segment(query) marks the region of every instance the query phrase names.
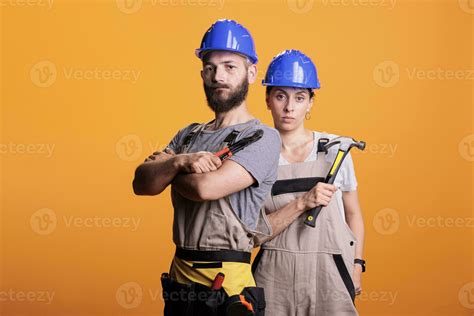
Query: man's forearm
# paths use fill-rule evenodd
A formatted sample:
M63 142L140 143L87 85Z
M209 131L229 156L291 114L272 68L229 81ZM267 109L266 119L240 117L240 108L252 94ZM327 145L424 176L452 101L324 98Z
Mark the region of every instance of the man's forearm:
M160 158L163 160L143 163L135 170L135 177L133 181L133 188L136 195L156 195L161 193L173 180L180 171L179 159L178 155L174 156L170 156L166 158Z
M205 201L216 200L242 190L252 185L256 181L247 170L237 163L229 160L224 163L216 170L208 172L200 173L181 174L177 175L173 181L173 186L183 197L196 201Z
M197 173L190 174L180 174L176 175L172 181L174 189L184 197L190 200L197 201L202 201L206 200L201 189L202 182L206 176L206 173L199 174Z

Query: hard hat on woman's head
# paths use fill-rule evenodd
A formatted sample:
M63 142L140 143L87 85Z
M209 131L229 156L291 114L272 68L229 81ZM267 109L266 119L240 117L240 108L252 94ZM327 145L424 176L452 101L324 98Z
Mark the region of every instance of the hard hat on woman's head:
M291 87L298 88L319 89L320 85L316 67L309 57L297 50L285 50L273 58L267 70L265 78L261 83L265 86L270 86Z

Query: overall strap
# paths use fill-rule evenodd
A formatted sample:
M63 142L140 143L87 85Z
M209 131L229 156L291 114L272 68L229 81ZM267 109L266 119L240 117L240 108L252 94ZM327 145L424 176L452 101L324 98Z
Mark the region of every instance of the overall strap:
M239 131L240 130L235 130L235 129L225 138L221 147L221 149L227 147L231 146L237 139L239 135L243 133L253 127L255 125L249 125L243 129ZM258 122L256 125L260 124L260 122Z
M328 151L323 147L329 142L329 138L327 133L323 132L321 132L318 140L317 151L317 161L318 163L323 162L325 161L325 157L328 153Z
M191 130L185 137L182 144L180 146L179 153L187 153L187 152L196 139L199 134L203 131L206 125L206 124L193 123L196 125L191 129Z

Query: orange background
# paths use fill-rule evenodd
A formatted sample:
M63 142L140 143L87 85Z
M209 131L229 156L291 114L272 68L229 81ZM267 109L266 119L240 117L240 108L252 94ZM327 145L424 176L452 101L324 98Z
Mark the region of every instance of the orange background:
M160 276L169 266L174 249L171 239L172 213L168 190L156 197L134 197L131 184L135 167L151 152L164 146L180 128L192 122L208 121L212 116L206 105L199 72L202 65L193 54L207 28L218 18L233 18L249 28L258 47L260 81L273 55L287 48L301 49L316 61L322 85L307 127L366 140L368 147L365 152L353 153L366 227L365 257L369 271L363 275L363 293L356 302L361 315L474 315L474 271L473 168L474 152L473 107L473 0L406 1L370 0L282 0L268 1L200 0L54 1L49 8L47 0L1 0L1 208L0 315L160 315L162 310ZM267 124L273 123L264 103L264 88L258 83L251 86L248 101L251 112ZM126 77L133 72L138 76L136 81Z

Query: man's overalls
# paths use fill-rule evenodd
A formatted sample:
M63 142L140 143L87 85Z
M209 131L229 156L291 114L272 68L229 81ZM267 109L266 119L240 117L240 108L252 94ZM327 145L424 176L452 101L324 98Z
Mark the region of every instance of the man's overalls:
M263 289L257 288L251 271L250 260L254 237L258 232L249 229L245 226L232 209L229 198L225 197L218 200L199 202L189 201L172 189L172 197L174 208L174 221L173 230L174 242L177 247L169 274L165 273L162 277L163 295L165 302L165 316L172 315L184 316L189 315L264 315L265 303ZM197 135L201 132L205 125L196 125L185 138L181 147L180 153L185 153L189 151ZM224 273L225 278L221 289L212 291L213 282L219 272ZM240 131L234 131L225 140L218 150L234 141ZM266 234L271 233L268 226ZM260 216L264 216L262 210ZM253 314L248 310L254 310Z
M258 286L264 287L267 305L266 311L268 315L275 316L310 315L326 316L341 315L358 315L354 305L355 290L352 278L356 239L342 216L336 200L333 198L328 206L324 207L316 221L316 227L312 228L304 224L306 213L304 213L273 239L263 244L254 264L254 276ZM273 186L271 194L267 199L264 206L267 213L273 212L281 208L294 199L308 191L319 182L324 180L331 166L326 160L324 150L318 145L317 161L312 161L279 166L278 179Z

